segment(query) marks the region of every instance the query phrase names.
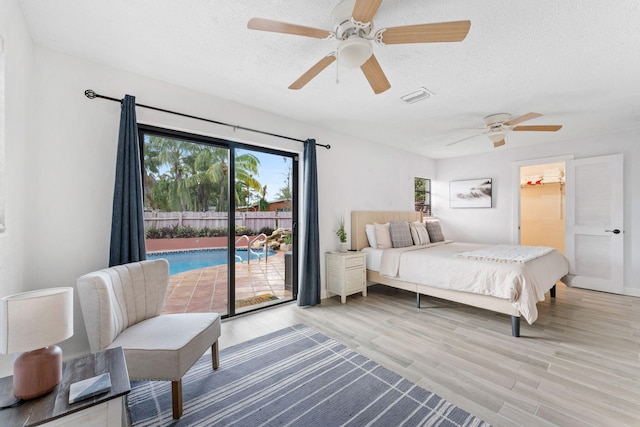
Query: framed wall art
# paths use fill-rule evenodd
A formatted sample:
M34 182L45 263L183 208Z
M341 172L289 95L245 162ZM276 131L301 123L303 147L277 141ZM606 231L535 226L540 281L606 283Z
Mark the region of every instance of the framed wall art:
M482 179L477 179L450 181L450 191L449 195L451 208L492 208L492 178L484 178Z

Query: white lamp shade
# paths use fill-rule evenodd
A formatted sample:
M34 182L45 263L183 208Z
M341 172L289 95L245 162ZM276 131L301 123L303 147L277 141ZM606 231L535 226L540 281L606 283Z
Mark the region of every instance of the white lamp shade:
M506 136L506 132L504 131L497 131L490 133L488 136L491 141L495 143L496 142L502 141Z
M338 60L339 64L347 68L356 68L361 66L371 57L373 50L371 43L371 41L357 37L353 37L340 42L337 49L338 53Z
M73 332L73 287L61 287L25 292L5 297L0 300L0 318L2 322L0 332L0 353L5 354L26 352L56 344L72 336Z

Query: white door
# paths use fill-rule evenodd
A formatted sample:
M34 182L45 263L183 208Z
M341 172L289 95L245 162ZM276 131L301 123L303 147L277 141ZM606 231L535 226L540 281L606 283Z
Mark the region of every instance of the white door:
M623 277L623 259L624 254L623 235L623 154L614 155L567 161L566 178L566 255L570 263L570 286L621 294L624 288Z

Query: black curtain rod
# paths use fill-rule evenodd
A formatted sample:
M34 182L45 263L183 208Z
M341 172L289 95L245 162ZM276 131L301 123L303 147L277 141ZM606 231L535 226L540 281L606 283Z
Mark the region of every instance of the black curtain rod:
M299 139L277 134L267 132L237 125L230 124L214 120L191 115L160 108L136 103L136 106L162 112L180 116L198 120L230 127L237 129L248 131L285 139L304 143L307 141ZM121 103L121 99L101 95L90 89L84 91L86 97L90 99L99 98L113 101ZM324 144L316 143L316 146L320 146L330 150L331 146L328 144Z

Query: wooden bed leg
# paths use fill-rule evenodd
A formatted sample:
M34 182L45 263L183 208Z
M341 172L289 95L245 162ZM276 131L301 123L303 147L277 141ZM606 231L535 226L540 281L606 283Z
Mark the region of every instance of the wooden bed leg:
M556 296L556 285L554 284L552 288L550 290L550 296L551 298L555 298Z
M512 330L512 336L517 337L521 336L520 335L520 317L518 316L511 316Z
M417 308L420 308L421 300L421 296L419 292L417 292L416 295L416 304Z

